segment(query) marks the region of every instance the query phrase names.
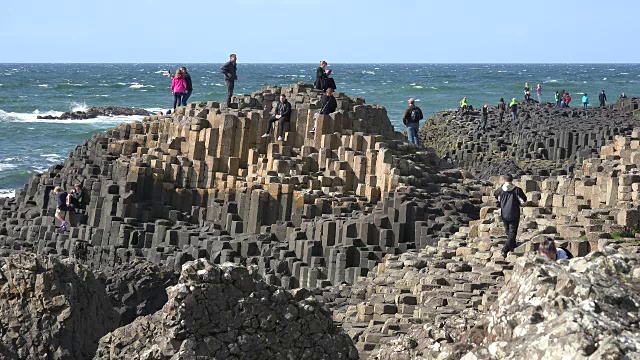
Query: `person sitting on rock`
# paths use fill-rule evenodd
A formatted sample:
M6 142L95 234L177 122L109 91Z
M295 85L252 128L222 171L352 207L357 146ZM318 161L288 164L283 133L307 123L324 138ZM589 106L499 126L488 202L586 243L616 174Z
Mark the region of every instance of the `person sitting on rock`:
M74 207L75 208L81 208L84 204L84 194L82 186L80 183L76 183L73 190L68 198L68 205L70 205Z
M326 90L326 87L328 75L325 71L325 69L328 64L325 60L321 60L323 61L320 61L320 65L317 69L316 74L316 79L314 83L314 88L321 90Z
M543 242L539 244L538 251L539 254L547 257L553 260L570 259L574 257L567 249L563 248L556 248L554 240L550 238L545 236Z
M291 114L291 105L284 94L281 94L279 102L276 108L276 111L274 116L269 119L267 131L261 138L266 138L270 136L271 129L274 123L278 121L278 141L283 141L284 127L285 122L289 122Z
M467 97L464 97L460 102L460 111L463 112L467 111L468 110L472 111L473 109L473 107L467 103Z
M321 108L317 115L328 115L336 111L337 107L337 101L333 95L334 89L330 87L326 89L326 91L322 98L321 103ZM316 129L317 123L317 116L314 116L314 125L310 132L310 133L314 134Z
M513 182L513 177L510 175L506 175L502 177L504 184L494 192L494 197L497 199L500 210L500 215L502 219L507 237L507 240L502 250L503 259L507 257L508 253L517 247L516 239L520 218L520 206L527 201L527 197L521 188L514 185Z
M55 214L55 218L59 220L61 224L60 228L64 231L67 231L69 226L68 222L64 219L63 213L72 210L71 206L69 205L70 201L70 194L62 190L61 186L56 186L53 192L57 198L57 204Z
M627 98L626 94L623 92L622 92L620 96L621 99L623 99Z
M512 117L512 121L514 121L514 122L518 120L517 109L518 111L518 103L515 97L514 97L510 103L509 106L511 113Z

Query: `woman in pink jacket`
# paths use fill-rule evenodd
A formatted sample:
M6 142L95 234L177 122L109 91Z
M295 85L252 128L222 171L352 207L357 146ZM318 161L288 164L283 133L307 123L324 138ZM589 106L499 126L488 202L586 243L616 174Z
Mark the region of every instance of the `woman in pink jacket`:
M173 110L175 111L177 105L181 104L183 94L187 88L186 81L183 75L183 71L180 69L178 69L175 76L171 76L171 72L169 75L172 79L171 89L174 96Z

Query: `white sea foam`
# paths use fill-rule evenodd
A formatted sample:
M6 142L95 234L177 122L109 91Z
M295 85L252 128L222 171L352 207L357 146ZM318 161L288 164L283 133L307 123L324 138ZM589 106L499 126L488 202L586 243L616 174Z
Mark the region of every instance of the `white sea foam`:
M501 73L505 73L508 71L503 70L499 70L496 72Z
M41 84L39 85L37 86L39 87L48 87L48 84Z
M145 117L136 115L130 116L101 116L92 119L74 120L69 119L65 120L51 119L37 119L37 116L42 115L47 115L58 116L62 115L62 112L55 111L41 112L37 109L32 113L22 113L6 112L0 109L0 117L3 121L27 123L40 123L63 124L116 124L124 122L139 121Z
M141 88L149 88L149 87L153 88L155 86L151 85L147 85L136 83L131 83L130 88L138 89Z
M17 167L18 166L14 164L4 163L0 163L0 172L7 170L13 169Z
M364 74L375 75L375 72L371 71L368 71L364 70L360 73Z
M623 72L624 73L620 73L620 75L629 75L629 73Z
M70 111L72 112L76 112L80 111L85 112L88 110L88 107L86 103L71 102Z
M604 79L603 77L603 81L606 81L607 80L606 76Z
M544 81L544 83L557 83L560 81L556 79L552 79L550 80Z
M422 89L423 87L424 86L416 85L412 87L416 88L414 89Z
M0 197L15 197L15 190L11 189L0 189Z
M223 85L219 83L216 83L215 86L217 86L222 87Z

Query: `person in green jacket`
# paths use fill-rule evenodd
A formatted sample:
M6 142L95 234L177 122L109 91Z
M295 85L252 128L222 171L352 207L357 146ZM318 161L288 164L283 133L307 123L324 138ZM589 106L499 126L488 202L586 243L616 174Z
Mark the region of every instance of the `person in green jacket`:
M589 102L589 99L586 93L585 93L582 98L583 109L584 108L586 110L588 106Z
M518 103L516 99L517 98L513 98L509 105L511 112L512 117L512 121L516 122L518 118L517 113Z
M556 91L555 93L555 97L556 107L560 107L560 96L559 91Z
M460 102L460 107L461 111L472 110L472 109L468 103L467 101L467 97L464 97Z

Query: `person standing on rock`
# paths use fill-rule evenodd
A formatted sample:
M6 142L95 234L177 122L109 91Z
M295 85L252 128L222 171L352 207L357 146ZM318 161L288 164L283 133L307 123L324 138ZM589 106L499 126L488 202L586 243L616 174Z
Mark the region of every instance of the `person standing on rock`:
M415 101L412 97L408 101L409 106L405 111L403 118L403 122L407 129L408 137L409 142L421 148L418 132L419 128L419 121L423 119L423 114L420 108L415 105Z
M499 111L499 121L502 122L504 117L504 114L506 110L506 104L504 100L504 98L501 98L497 106Z
M325 69L328 64L325 60L321 60L323 61L320 61L320 65L317 69L316 74L316 78L314 83L314 87L317 89L322 90L326 90L328 75L325 71Z
M582 98L583 109L586 110L588 106L589 102L589 99L587 93L585 93Z
M565 95L565 107L569 108L570 107L570 103L572 100L572 99L569 93L567 92Z
M180 69L178 69L175 76L173 76L169 73L172 78L171 90L174 96L173 111L175 112L176 107L182 105L182 97L187 88L187 84L185 79L183 75L183 71Z
M505 175L502 177L504 184L494 192L494 197L497 199L500 210L500 215L504 226L507 237L507 241L502 250L503 259L507 257L508 253L517 247L516 239L520 218L520 205L526 203L527 197L521 188L514 185L513 182L513 177L510 175Z
M536 93L537 93L538 103L542 103L541 96L542 98L542 88L540 84L537 84Z
M69 223L65 219L62 214L72 209L69 205L70 201L69 197L71 196L67 192L63 191L60 186L56 186L53 192L57 198L57 204L55 212L55 218L59 220L61 223L60 229L64 231L68 231Z
M274 116L269 119L267 131L261 138L268 138L270 135L271 129L275 122L278 122L278 136L277 140L282 142L284 133L284 123L289 122L291 114L291 105L284 94L281 94L279 102L276 108L276 111Z
M186 89L182 97L182 106L186 106L188 100L192 93L193 89L192 83L192 79L185 66L182 66L181 69L183 71L183 75L186 83Z
M560 94L560 102L561 100L560 106L561 108L565 108L566 106L566 93L564 89L563 89Z
M486 103L482 108L482 130L486 132L486 128L488 119L488 106Z
M560 95L559 91L556 91L555 93L555 97L556 107L560 107Z
M604 90L603 89L599 95L600 108L601 107L605 107L606 105L607 98Z
M518 103L515 97L514 97L510 103L509 106L511 113L512 117L512 121L514 122L518 120L517 109L518 111Z
M237 58L236 54L230 54L230 60L219 69L224 74L225 84L227 87L227 95L226 104L229 109L231 106L231 97L232 99L235 83L238 78L237 75Z
M528 82L526 82L524 86L524 97L526 102L529 102L530 100L530 86Z

